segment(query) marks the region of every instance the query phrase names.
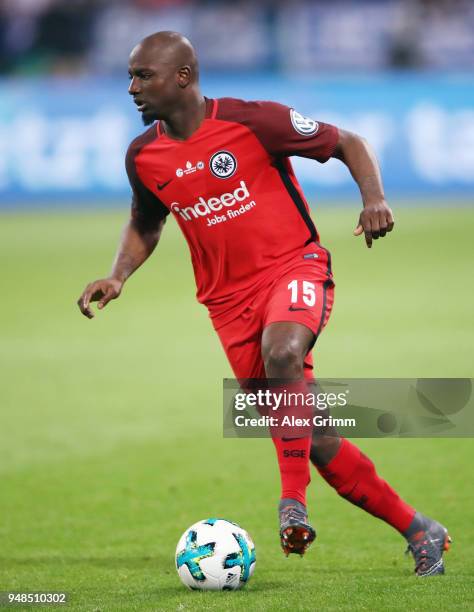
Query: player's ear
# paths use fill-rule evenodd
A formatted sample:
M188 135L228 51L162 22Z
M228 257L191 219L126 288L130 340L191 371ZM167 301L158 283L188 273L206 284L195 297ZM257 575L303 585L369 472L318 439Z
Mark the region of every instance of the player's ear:
M186 87L190 83L191 79L191 70L190 66L186 65L180 67L177 72L176 79L178 86L182 88Z

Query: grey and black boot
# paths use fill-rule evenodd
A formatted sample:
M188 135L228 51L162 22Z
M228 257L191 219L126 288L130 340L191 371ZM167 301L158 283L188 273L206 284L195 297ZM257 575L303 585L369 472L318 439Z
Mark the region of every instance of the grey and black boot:
M309 525L306 507L300 502L294 499L288 498L282 498L279 503L280 537L282 547L286 556L293 553L303 556L309 546L314 540L316 536L315 530Z
M408 543L407 554L411 552L415 561L415 574L420 577L425 577L444 574L445 570L444 568L443 553L449 549L451 539L446 528L439 523L417 512L409 528L405 534Z

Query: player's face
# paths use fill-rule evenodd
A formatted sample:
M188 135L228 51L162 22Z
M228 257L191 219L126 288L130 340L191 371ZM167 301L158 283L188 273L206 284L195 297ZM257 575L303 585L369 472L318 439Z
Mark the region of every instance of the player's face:
M135 49L130 56L129 69L130 84L129 92L142 115L143 124L149 125L158 119L166 119L176 104L179 91L176 80L176 67L169 63L159 61L143 51Z

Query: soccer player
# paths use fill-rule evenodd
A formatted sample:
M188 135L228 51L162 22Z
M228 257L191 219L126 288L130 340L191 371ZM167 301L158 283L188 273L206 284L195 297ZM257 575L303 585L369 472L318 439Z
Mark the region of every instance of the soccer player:
M126 167L133 193L131 211L110 276L89 284L77 302L84 316L92 318L91 302L97 301L99 310L119 296L127 279L154 252L169 213L175 217L189 245L197 286L197 299L205 305L237 379L283 379L301 385L312 378L311 350L331 314L334 286L329 252L321 245L304 196L288 158L295 154L325 163L331 156L345 163L360 189L363 207L354 235L364 235L367 248L394 228L393 214L385 201L379 168L369 144L357 135L305 117L292 108L273 102L248 102L232 98L208 99L200 93L197 57L189 41L176 32L159 32L146 38L132 50L129 61L130 93L148 129L130 144L126 157ZM410 507L377 473L372 462L352 443L331 431L332 435L273 436L283 486L279 507L281 544L285 553L303 554L316 535L309 523L306 508L306 489L310 480L309 459L339 495L392 526L405 537L415 560L416 575L427 576L445 572L442 556L450 541L445 527Z

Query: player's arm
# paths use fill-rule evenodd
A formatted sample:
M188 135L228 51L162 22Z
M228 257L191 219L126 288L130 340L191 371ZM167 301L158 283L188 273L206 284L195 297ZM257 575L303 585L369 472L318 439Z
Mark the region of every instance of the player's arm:
M127 172L133 193L132 198L131 217L124 230L115 260L109 276L91 283L86 287L78 301L78 305L82 313L88 318L93 318L94 314L90 306L91 302L98 301L98 309L103 309L110 301L119 297L125 282L148 258L154 250L159 240L166 217L169 212L156 195L149 190L140 179L136 170L133 142L127 153L126 164Z
M366 140L357 135L339 128L339 136L337 144L332 156L342 161L349 169L360 190L364 207L360 215L357 227L354 231L354 235L358 236L364 233L367 247L371 248L373 240L384 236L394 228L394 221L392 212L385 200L380 170L375 154Z
M132 216L124 229L120 245L111 271L110 278L123 284L148 258L153 252L160 238L161 232L165 222L165 219L156 218L145 223L139 221Z
M152 222L145 223L132 217L125 227L115 260L110 275L106 278L94 281L87 286L78 300L78 305L82 313L88 318L93 318L94 314L90 306L91 302L98 301L98 309L103 309L110 301L119 297L125 282L150 256L158 243L165 219L157 219Z
M379 167L373 151L363 138L334 126L305 117L293 109L278 103L262 101L246 103L245 118L241 119L257 136L268 152L277 159L295 155L309 158L324 163L332 157L338 158L347 165L361 191L364 208L360 216L355 235L365 234L367 246L372 247L372 240L384 236L393 229L393 217L384 197Z

